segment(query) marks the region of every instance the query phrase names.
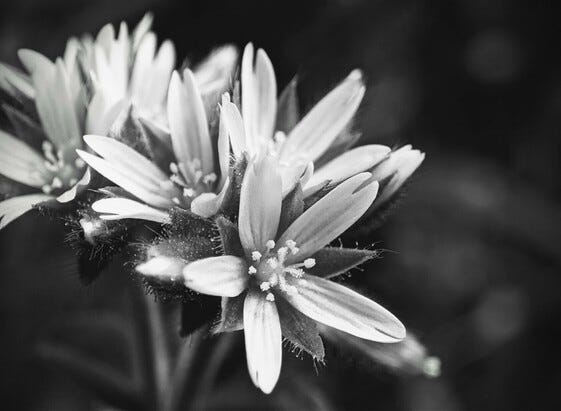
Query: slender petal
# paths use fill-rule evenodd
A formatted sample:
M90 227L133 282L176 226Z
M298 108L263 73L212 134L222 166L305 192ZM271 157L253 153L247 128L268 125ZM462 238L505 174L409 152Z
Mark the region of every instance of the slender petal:
M182 279L182 271L186 264L184 261L178 258L163 256L158 256L150 259L144 263L136 266L135 270L145 276L154 277L163 280L174 281Z
M282 338L280 322L278 313L275 302L267 301L262 293L257 293L251 292L247 294L244 304L244 331L247 362L250 375L254 384L268 395L272 391L278 380L280 373L282 357Z
M11 135L0 130L0 174L1 174L15 181L34 187L40 187L49 182L48 179L49 174L45 168L44 163L44 158L37 152L26 144Z
M302 313L316 321L364 339L381 342L397 342L405 338L406 333L403 324L390 312L378 304L360 294L332 281L310 275L304 274L302 278L287 277L287 283L297 288L298 292L284 294L285 299Z
M221 190L218 194L207 192L201 194L194 199L191 203L191 211L196 214L200 216L205 218L209 218L217 214L221 207L224 201L225 195L227 194L229 187L229 179L227 179L226 182Z
M230 83L238 56L238 52L236 47L232 45L225 45L212 51L207 58L195 67L194 74L202 95L208 95L214 93L219 93L226 89Z
M124 98L115 102L101 90L98 90L93 96L88 107L86 118L86 124L85 133L101 135L107 134L123 109L127 107L127 102Z
M356 174L369 170L385 158L392 151L389 147L381 145L365 145L353 149L337 157L320 168L316 170L304 188L305 194L308 195L313 194L313 190L314 186L318 187L323 183L329 180L331 184L336 184Z
M40 194L28 194L30 195L17 196L0 202L0 229L4 228L7 225L14 220L32 209L34 205L47 201L52 200L52 196Z
M378 183L370 181L370 173L361 173L345 181L319 200L294 221L282 235L278 243L283 244L288 240L294 240L299 248L299 252L294 255L290 254L287 258L288 263L300 261L313 254L335 239L357 221L373 202L378 190Z
M246 134L242 117L236 105L227 100L223 100L221 106L221 113L220 122L224 124L226 131L229 136L233 152L236 157L240 157L243 152L247 150Z
M196 159L201 162L203 174L208 174L214 170L213 161L213 156L206 115L203 103L191 70L185 70L183 83L176 71L172 76L168 96L168 115L173 148L179 162L188 163Z
M148 11L137 25L133 31L132 36L133 46L133 50L137 49L141 41L144 37L149 31L151 27L153 20L153 14Z
M136 201L125 198L107 198L96 201L92 205L92 209L101 214L100 217L105 220L135 219L139 219L163 223L169 223L169 215L166 213Z
M89 146L105 158L101 158L77 149L77 152L84 161L101 174L148 204L160 208L168 208L173 206L174 191L164 190L170 184L167 176L158 168L147 159L129 147L110 138L98 136L85 136L84 139Z
M59 195L56 199L60 203L66 203L71 201L75 199L77 195L84 191L89 185L91 178L91 173L89 168L87 168L84 174L80 180L72 187L68 190Z
M246 263L243 259L233 256L220 256L218 257L210 257L192 262L183 269L183 278L187 287L203 294L226 297L234 297L240 294L246 289L248 276Z
M35 96L35 91L31 83L31 78L17 69L7 64L0 62L0 87L12 95L12 88L14 88L28 98L32 100Z
M254 64L254 48L252 43L248 43L245 48L242 58L241 69L241 81L242 87L241 91L242 109L242 114L246 135L246 144L249 149L254 150L256 146L255 125L257 122L256 115L257 117L257 97L257 86L255 83L253 68Z
M343 130L355 114L363 97L365 90L360 71L355 70L339 85L314 106L311 110L294 128L289 135L281 151L281 161L290 162L295 156L315 160L328 149L335 139Z
M263 251L267 242L275 239L280 219L282 198L281 187L281 180L275 160L271 157L263 157L248 165L240 193L239 223L240 238L245 251L248 256L254 251Z

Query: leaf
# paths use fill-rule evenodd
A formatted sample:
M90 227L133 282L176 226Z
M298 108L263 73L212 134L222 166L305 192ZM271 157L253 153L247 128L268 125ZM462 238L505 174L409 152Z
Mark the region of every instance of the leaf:
M276 130L282 131L286 134L290 133L294 127L298 122L300 118L300 114L298 98L296 88L297 90L297 79L295 76L288 84L282 92L279 98L276 120Z
M329 279L347 272L353 268L365 262L378 256L377 250L367 250L332 247L326 247L312 255L316 263L314 267L306 270L309 274Z
M304 209L304 201L302 188L299 182L290 193L286 195L282 202L280 220L279 224L278 233L283 233L286 229L295 220L303 213Z
M281 325L282 335L290 341L296 349L302 350L308 353L316 360L323 361L325 354L323 343L319 333L317 323L308 317L302 314L281 298L277 298L276 302L279 314Z

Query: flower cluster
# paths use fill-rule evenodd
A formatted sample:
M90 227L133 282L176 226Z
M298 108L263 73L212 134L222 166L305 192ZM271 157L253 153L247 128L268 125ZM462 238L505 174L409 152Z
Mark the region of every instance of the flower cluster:
M117 33L112 25L105 26L95 38L70 39L63 57L53 62L35 52L24 49L18 54L28 74L8 65L0 64L0 86L9 127L0 133L0 173L19 185L20 194L0 202L1 228L39 204L66 203L72 208L88 207L88 220L82 225L86 239L95 244L93 228L110 221L125 225L138 219L160 224L159 234L145 249L135 269L146 281L171 290L186 290L222 298L220 319L214 327L215 333L243 330L249 371L255 386L270 394L280 376L283 338L321 362L325 354L320 332L328 327L365 340L392 344L405 339L405 328L397 318L379 304L332 279L376 256L374 251L329 246L360 219L366 219L391 198L424 160L424 154L408 145L395 150L375 143L351 148L358 138L351 125L366 91L361 71L354 70L302 116L294 79L279 96L273 65L263 50L246 45L236 78L237 51L232 45L219 48L197 67L175 70L175 49L169 40L158 46L155 34L150 30L151 16L147 15L130 34L123 22Z

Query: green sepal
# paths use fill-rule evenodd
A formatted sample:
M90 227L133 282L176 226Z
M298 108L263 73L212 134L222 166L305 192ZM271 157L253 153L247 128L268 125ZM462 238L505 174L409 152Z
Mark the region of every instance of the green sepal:
M304 200L302 188L300 183L297 183L293 190L283 199L281 209L281 213L278 231L278 233L282 233L303 213L304 209Z

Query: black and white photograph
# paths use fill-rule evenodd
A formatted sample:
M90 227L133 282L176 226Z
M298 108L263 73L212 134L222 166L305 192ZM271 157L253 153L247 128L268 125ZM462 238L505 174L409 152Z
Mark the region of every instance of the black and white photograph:
M561 409L561 17L554 3L523 0L269 0L207 1L185 0L2 0L0 7L0 409L7 411L193 411L233 410L318 411L516 411Z

